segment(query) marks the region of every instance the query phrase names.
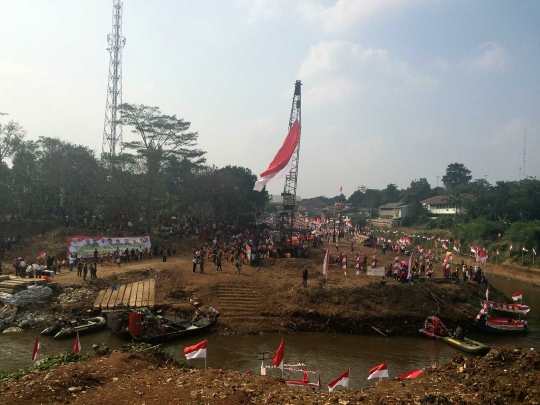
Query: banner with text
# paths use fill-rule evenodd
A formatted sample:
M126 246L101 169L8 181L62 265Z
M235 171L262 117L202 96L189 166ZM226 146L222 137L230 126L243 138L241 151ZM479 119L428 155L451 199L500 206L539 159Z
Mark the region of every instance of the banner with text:
M367 270L367 275L370 276L378 276L380 277L385 276L385 268L383 267L379 267L377 268L373 268L375 269L369 268Z
M144 236L116 237L108 236L73 236L66 239L68 256L71 254L80 258L89 258L94 256L94 251L97 249L99 256L119 250L125 251L127 248L130 252L132 249L139 250L139 249L143 250L146 248L150 249L151 247L150 236Z

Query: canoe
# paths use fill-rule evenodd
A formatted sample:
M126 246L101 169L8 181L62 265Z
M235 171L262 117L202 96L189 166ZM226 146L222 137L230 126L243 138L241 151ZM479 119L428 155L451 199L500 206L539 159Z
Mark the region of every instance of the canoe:
M463 338L463 340L459 340L455 338L446 337L442 340L448 344L455 347L468 353L480 355L486 354L490 350L489 346L474 340L466 338Z
M43 330L40 334L44 336L53 336L57 334L62 328L60 325L56 324Z
M82 334L90 333L106 327L107 325L105 317L92 317L94 318L83 319L84 323L82 324L66 327L62 328L55 336L54 334L54 339L61 339L71 337L76 335L77 333Z

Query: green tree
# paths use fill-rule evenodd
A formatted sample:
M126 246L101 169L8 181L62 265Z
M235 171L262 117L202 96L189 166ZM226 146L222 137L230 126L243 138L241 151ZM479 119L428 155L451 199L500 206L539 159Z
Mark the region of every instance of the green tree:
M23 140L26 134L24 128L14 121L10 121L4 125L0 124L0 162L2 162L6 159L12 157L16 150Z
M134 156L145 164L145 188L146 193L145 210L147 220L153 207L153 196L157 195L156 190L161 185L160 178L163 171L163 166L172 155L180 160L186 160L195 165L202 165L205 161L204 156L205 152L195 148L199 133L189 131L191 123L172 115L163 115L158 107L153 107L124 103L118 107L121 114L121 124L132 127L132 132L138 135L140 139L136 141L122 143L125 148L135 152Z
M471 171L466 168L463 164L459 163L453 163L449 164L446 170L446 174L442 177L442 181L447 189L462 185L467 185L472 178L471 174L470 176Z

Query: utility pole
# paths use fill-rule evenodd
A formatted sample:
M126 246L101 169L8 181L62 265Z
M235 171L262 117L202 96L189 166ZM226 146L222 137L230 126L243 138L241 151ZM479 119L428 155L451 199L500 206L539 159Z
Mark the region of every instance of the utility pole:
M121 148L122 138L122 127L119 121L118 107L122 102L122 51L127 40L122 35L122 17L123 5L121 0L113 0L112 34L108 34L107 39L109 47L107 49L110 54L110 58L108 82L106 106L102 148L102 153L107 153L110 157L114 157Z

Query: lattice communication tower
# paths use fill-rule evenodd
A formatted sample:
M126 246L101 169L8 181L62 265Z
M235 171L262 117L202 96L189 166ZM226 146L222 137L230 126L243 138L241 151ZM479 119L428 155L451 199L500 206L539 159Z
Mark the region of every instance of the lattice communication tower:
M118 106L122 103L122 52L127 40L122 35L122 17L123 5L121 0L113 0L112 34L108 34L107 39L109 47L107 49L110 54L110 58L108 82L105 119L103 137L102 152L107 153L111 156L115 156L122 142L122 127L119 122Z
M284 190L282 194L284 211L282 214L282 225L286 225L289 229L290 237L292 237L296 207L296 197L300 144L299 140L296 150L293 154L291 170L287 176L286 175ZM295 121L298 119L301 134L301 86L302 84L300 80L296 80L288 128L290 130ZM284 223L286 220L287 224Z

